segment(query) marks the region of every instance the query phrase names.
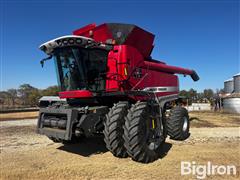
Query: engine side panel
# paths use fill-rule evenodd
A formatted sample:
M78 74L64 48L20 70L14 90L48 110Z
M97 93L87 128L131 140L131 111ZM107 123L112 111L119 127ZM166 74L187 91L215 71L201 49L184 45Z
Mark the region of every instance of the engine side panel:
M141 90L152 91L156 92L158 96L162 96L174 94L178 94L179 88L178 77L172 73L168 73L150 69L145 65L143 56L133 47L125 45L114 46L114 50L109 53L108 64L108 74L107 85L106 87L107 91L120 91Z

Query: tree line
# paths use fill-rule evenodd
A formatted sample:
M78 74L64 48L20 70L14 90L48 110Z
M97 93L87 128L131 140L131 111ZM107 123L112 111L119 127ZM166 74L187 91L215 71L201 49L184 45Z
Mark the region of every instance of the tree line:
M5 91L0 91L0 107L4 108L23 107L30 107L37 106L38 104L39 99L43 96L57 96L59 91L59 87L55 85L56 86L51 86L45 89L39 89L30 85L31 84L22 84L16 89L12 88ZM197 90L191 89L189 90L184 90L180 91L180 96L187 99L189 106L192 102L196 102L209 103L213 104L218 95L222 90L217 90L215 91L211 89L204 89L203 92L197 92Z
M191 88L190 90L184 90L180 91L179 95L187 99L189 105L193 103L193 102L202 103L211 103L212 106L218 98L219 100L219 94L223 93L224 92L222 88L221 90L217 89L215 92L213 89L205 89L201 92L196 92L198 91Z
M0 91L0 107L3 108L25 107L30 107L37 106L38 104L39 99L43 96L54 96L58 95L59 90L58 86L51 86L45 89L39 89L30 85L31 84L22 84L16 89L12 88L5 91Z

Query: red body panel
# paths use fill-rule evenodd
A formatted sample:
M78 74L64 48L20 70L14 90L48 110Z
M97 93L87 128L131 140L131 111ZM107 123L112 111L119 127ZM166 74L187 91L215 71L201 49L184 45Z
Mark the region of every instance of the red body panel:
M147 58L150 57L153 47L154 35L145 31L140 28L134 28L134 29L131 36L127 39L125 44L128 45L135 47L143 56Z
M148 58L150 55L153 48L154 35L151 33L144 30L137 26L133 25L126 25L131 27L128 28L132 30L130 31L129 29L129 34L125 34L126 38L123 44L125 45L129 45L135 47L144 57ZM116 27L116 32L111 30L111 25L114 26L114 24L117 26L117 23L105 23L100 25L96 27L93 26L96 24L91 24L77 30L73 31L73 34L76 35L88 37L92 38L96 41L105 43L108 39L115 40L117 42L116 33L118 28L120 32L121 28L121 27ZM92 31L92 35L90 35L90 31ZM118 45L122 45L120 44L116 43Z
M122 79L121 74L122 76L122 73L118 73L119 65L117 65L120 61L118 50L118 48L119 47L115 46L113 51L110 51L109 53L107 65L108 73L107 71L106 87L106 91L110 92L113 91L118 91L119 89L119 85L118 80Z
M108 29L106 24L101 24L103 25L100 25L96 27L89 29L85 29L86 26L82 29L83 28L73 31L74 36L75 35L83 36L87 37L92 38L96 41L99 42L103 42L105 43L107 39L113 39L112 35ZM89 31L92 31L92 36L91 33Z
M96 24L94 23L92 24L90 24L81 28L74 31L73 34L76 35L85 34L85 36L90 36L89 35L89 31L94 30L92 29L96 28ZM87 34L88 32L88 35Z
M145 66L152 70L165 72L172 73L176 73L181 74L190 75L192 74L192 70L187 69L173 66L166 65L166 64L152 62L146 61L144 62L145 64Z
M159 96L168 94L174 94L178 93L178 77L172 73L168 73L154 70L149 68L146 64L143 57L136 48L126 45L114 46L114 52L108 53L111 55L108 60L109 78L111 74L114 74L114 69L117 75L107 80L107 87L106 85L108 91L113 91L117 89L117 91L141 90L151 87L171 87L175 87L176 91L172 91L157 93ZM138 77L133 75L136 73L136 67L142 74ZM127 84L122 83L124 79L128 79ZM169 89L175 89L171 88Z
M188 75L192 75L193 71L188 69L167 65L163 62L149 59L153 46L154 35L134 25L125 25L129 29L125 29L127 35L122 44L120 43L114 45L112 50L109 51L107 63L106 84L106 92L122 92L134 90L147 90L150 88L155 88L155 92L157 96L164 96L178 93L179 89L178 78L175 73ZM106 43L109 39L114 40L113 37L117 38L115 33L118 33L118 28L123 30L124 28L117 24L104 24L97 26L93 23L73 32L73 34L92 38L97 42ZM93 94L89 91L72 91L60 92L59 94L61 98L82 98L93 97ZM115 25L117 29L110 29ZM139 97L133 97L136 99L142 99Z
M88 98L93 97L93 95L91 91L85 90L77 90L73 91L69 91L59 92L59 97L62 98Z

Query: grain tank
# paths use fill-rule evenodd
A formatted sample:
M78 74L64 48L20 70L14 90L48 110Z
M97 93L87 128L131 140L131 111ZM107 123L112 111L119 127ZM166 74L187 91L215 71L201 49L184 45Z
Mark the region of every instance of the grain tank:
M227 93L232 93L234 89L233 84L233 78L229 79L225 81L224 82L224 92Z

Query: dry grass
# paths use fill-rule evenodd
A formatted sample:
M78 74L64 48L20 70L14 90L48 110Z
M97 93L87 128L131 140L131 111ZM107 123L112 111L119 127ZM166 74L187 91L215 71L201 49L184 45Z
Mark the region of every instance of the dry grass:
M240 116L237 114L224 113L218 112L207 111L203 111L199 112L198 111L194 112L190 112L189 114L191 122L191 127L239 127L240 125ZM28 119L37 118L38 116L38 111L34 112L26 112L10 113L6 113L0 114L0 121L5 120L9 120Z
M220 112L204 111L197 111L195 112L190 112L189 115L191 123L191 127L240 127L240 115L238 114L224 113Z
M36 112L25 112L9 113L1 113L0 116L0 121L5 120L13 120L24 119L28 119L37 118L38 116L38 111L34 111Z

